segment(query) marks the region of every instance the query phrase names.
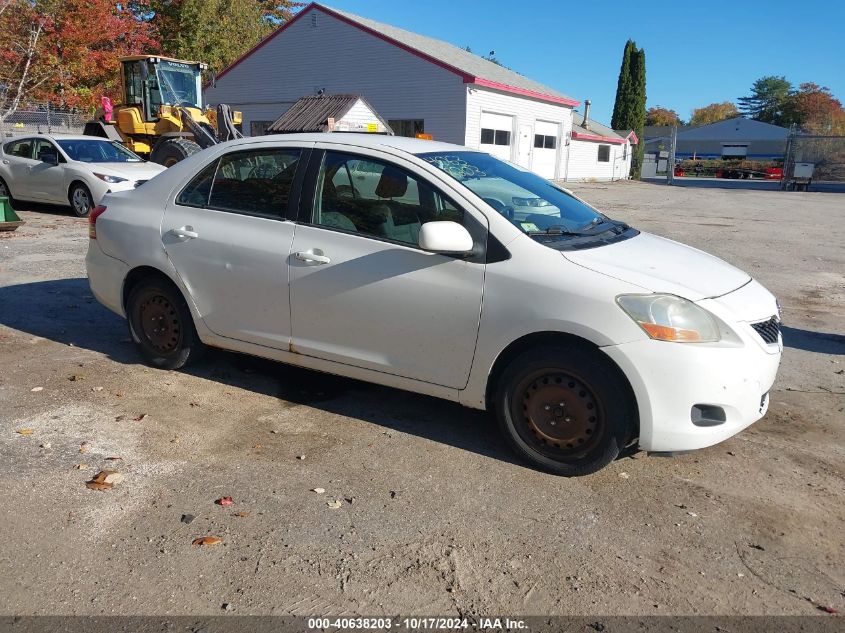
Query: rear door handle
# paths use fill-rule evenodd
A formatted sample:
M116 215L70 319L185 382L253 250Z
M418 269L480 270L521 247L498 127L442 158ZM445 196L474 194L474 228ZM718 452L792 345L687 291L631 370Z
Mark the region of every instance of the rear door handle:
M299 260L304 262L317 264L321 265L330 263L331 261L329 257L311 252L312 251L307 251L303 252L295 252L294 257Z
M187 226L182 227L173 229L169 232L174 235L180 237L191 239L198 238L199 234L193 230L193 227Z

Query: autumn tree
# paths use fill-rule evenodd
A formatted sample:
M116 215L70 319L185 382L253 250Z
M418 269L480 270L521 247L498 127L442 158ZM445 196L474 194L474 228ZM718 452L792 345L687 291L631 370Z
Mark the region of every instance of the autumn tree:
M7 87L7 110L12 111L22 103L45 100L61 106L92 108L103 94L115 95L119 73L119 56L157 50L157 46L148 24L138 20L126 7L109 0L10 0L13 7L0 14L0 31L10 35L11 47L0 50L0 82Z
M798 91L791 95L784 108L784 119L788 123L797 125L806 132L824 135L845 134L845 112L841 102L832 95L829 89L814 83L804 83L799 86Z
M784 112L793 89L792 84L782 76L766 76L755 81L751 89L751 94L738 99L740 111L745 116L763 122L779 125L784 125Z
M646 112L645 121L645 125L652 126L672 126L681 125L681 122L677 113L673 110L658 106L650 107Z
M734 103L726 101L721 103L713 103L700 108L694 109L690 120L690 125L705 125L728 119L739 117L740 115L738 108Z

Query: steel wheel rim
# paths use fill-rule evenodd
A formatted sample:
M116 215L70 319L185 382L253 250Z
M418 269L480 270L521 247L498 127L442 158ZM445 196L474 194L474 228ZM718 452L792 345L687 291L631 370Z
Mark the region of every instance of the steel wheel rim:
M607 426L604 409L592 388L586 380L569 372L555 369L542 369L530 373L521 380L515 390L511 409L517 433L531 448L548 457L556 460L579 457L591 451L599 444Z
M87 193L81 188L76 188L73 193L72 197L72 201L74 208L80 215L84 215L90 211L90 199Z
M137 305L136 317L145 343L158 353L165 355L172 354L179 349L182 339L182 328L177 307L165 296L156 292L152 292L143 296Z

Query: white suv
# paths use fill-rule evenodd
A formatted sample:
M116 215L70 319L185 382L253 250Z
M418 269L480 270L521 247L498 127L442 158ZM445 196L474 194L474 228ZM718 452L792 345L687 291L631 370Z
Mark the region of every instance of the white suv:
M709 446L732 436L764 415L782 351L776 298L745 273L708 254L609 219L578 198L531 173L477 151L437 142L374 135L306 134L242 139L204 150L133 191L109 195L91 215L87 266L92 292L105 306L128 319L131 335L145 359L156 367L180 368L209 345L439 397L493 412L515 451L538 467L567 476L590 473L608 464L630 443L651 451L679 451Z

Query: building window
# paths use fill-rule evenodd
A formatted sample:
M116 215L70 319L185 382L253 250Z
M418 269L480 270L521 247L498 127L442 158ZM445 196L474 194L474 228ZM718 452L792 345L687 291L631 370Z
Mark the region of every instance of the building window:
M250 136L261 136L267 134L267 129L272 123L272 121L250 121Z
M482 128L481 133L481 144L509 146L511 139L511 132L503 130L496 130L488 128Z
M420 119L406 119L404 120L388 120L388 124L396 136L415 138L418 134L422 134L425 132L424 125L424 120Z
M534 146L535 148L556 149L556 136L536 134L535 133Z
M598 162L609 162L610 158L610 145L598 145Z
M628 145L626 142L623 146L623 160L627 160L628 152Z

